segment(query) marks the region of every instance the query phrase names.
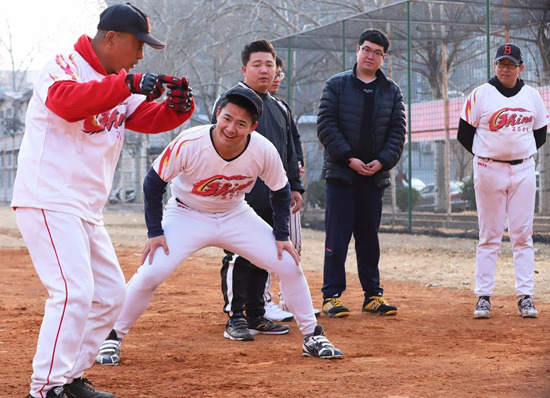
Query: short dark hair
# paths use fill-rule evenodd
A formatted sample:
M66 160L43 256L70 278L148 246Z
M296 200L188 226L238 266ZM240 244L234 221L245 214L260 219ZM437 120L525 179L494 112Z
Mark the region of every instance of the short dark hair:
M250 101L243 97L238 95L230 95L225 96L220 102L219 107L220 113L223 108L225 108L230 102L242 108L246 109L251 119L252 124L256 123L259 119L259 115L257 109Z
M377 29L368 29L363 31L358 41L358 45L363 45L364 41L368 41L379 45L384 48L384 54L389 49L390 43L389 39L386 34L381 31Z
M271 53L274 59L276 58L276 53L273 46L269 41L264 39L260 39L252 42L245 45L241 53L242 66L246 66L249 60L252 53L260 52L264 52Z
M285 64L285 63L283 59L279 56L276 56L276 67L280 67L282 71L283 68L284 70Z

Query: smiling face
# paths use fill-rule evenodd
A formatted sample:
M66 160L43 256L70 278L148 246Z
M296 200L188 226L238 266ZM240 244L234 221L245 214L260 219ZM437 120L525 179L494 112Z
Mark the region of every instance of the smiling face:
M252 119L247 109L239 106L229 101L222 109L218 108L217 113L217 122L212 134L214 146L218 153L225 159L231 159L237 156L244 151L247 143L247 137L253 132L258 123L252 123Z
M247 64L241 67L244 78L244 82L255 91L263 93L267 93L274 78L276 67L275 59L272 53L266 52L255 52L250 54L250 58L247 63Z

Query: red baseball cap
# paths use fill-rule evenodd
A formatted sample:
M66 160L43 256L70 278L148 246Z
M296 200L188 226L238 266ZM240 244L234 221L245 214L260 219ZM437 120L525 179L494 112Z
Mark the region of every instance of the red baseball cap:
M150 24L148 16L136 7L128 3L124 4L115 4L105 9L100 15L100 20L97 29L109 31L127 32L132 34L147 44L156 49L163 49L166 45L151 34Z

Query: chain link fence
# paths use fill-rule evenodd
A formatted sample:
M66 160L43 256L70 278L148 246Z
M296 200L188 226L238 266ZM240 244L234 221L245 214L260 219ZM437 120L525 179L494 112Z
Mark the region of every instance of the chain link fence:
M334 74L354 67L356 43L362 31L368 28L379 28L389 36L391 44L382 68L401 87L406 102L408 133L402 158L393 171L393 184L385 193L383 224L396 227L437 229L456 228L463 231L477 231L472 175L472 155L464 149L455 138L462 107L469 93L494 75L493 60L498 46L511 41L523 49L525 68L520 77L528 84L538 89L550 110L550 4L546 1L522 1L506 0L494 1L467 1L404 1L315 29L273 41L279 54L287 59L287 79L283 88L298 120L306 158L307 205L304 219L322 225L322 208L324 204L324 183L320 179L323 149L316 137L316 111L324 82ZM537 198L535 232L549 234L550 195L549 164L550 144L545 144L537 155Z

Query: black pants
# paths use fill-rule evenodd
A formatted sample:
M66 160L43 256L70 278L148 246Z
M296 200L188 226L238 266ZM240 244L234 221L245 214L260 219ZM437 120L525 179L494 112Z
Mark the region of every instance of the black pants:
M346 288L346 281L345 262L352 233L355 239L355 247L359 279L366 297L383 295L383 290L380 285L379 268L380 250L378 232L381 218L384 189L377 187L375 179L370 177L357 176L351 185L340 181L327 180L326 185L325 227L326 235L325 244L323 285L322 290L324 298L333 297L342 293Z
M252 319L265 315L264 289L269 275L267 271L256 266L246 259L242 257L238 256L233 266L231 264L234 253L224 250L226 254L222 260L221 277L221 286L224 299L224 306L223 310L231 317L242 317L246 313L248 318ZM273 227L272 209L261 211L255 209L256 213L265 221Z

